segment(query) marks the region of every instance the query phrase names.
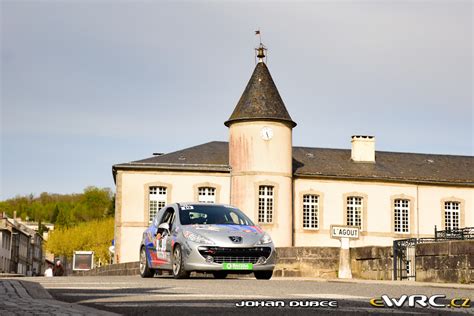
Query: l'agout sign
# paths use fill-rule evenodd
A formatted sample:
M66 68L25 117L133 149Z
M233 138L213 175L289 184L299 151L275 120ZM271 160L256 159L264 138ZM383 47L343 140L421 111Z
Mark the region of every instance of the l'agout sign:
M335 225L331 225L330 229L331 237L332 238L345 238L358 239L359 237L359 229L360 228L351 226Z

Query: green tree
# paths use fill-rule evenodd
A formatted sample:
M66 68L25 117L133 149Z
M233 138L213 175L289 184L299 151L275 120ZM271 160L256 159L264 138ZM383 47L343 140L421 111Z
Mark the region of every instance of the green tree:
M67 210L63 209L60 209L55 224L56 225L60 227L67 228L71 227L74 223L71 212Z
M107 219L96 220L80 223L76 226L68 228L62 228L56 229L49 234L49 237L46 243L46 250L52 253L56 256L61 255L71 259L74 251L94 251L95 258L104 262L109 262L110 258L110 254L108 249L114 237L114 218L105 218Z
M43 192L37 197L31 194L22 196L17 196L13 198L0 202L0 212L5 212L12 218L14 211L24 219L28 218L34 220L39 221L56 223L61 210L64 213L60 219L60 224L65 224L77 221L79 222L113 216L114 212L114 199L112 191L107 188L99 188L91 186L85 189L83 193L77 194L58 194Z
M58 205L56 203L52 216L50 218L52 223L56 223L60 210Z

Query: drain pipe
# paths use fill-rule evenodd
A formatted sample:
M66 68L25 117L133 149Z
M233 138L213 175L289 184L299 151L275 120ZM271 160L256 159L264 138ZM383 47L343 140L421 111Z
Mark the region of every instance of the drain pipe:
M294 195L295 191L295 181L293 177L291 177L292 184L291 187L291 202L292 214L291 223L292 221L291 228L292 230L291 235L291 239L292 237L291 244L293 248L295 245L295 199Z
M417 222L417 238L420 238L420 233L419 229L420 225L419 220L419 185L416 185L416 204Z

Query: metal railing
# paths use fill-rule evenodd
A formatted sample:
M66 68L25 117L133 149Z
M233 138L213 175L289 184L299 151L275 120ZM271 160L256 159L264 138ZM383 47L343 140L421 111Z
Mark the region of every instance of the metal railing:
M443 240L465 240L474 239L474 227L468 227L453 229L447 229L442 231L438 231L436 225L435 228L435 234L434 234L436 242L438 239Z
M415 278L415 253L414 251L416 244L423 243L427 243L440 242L450 240L469 240L474 239L474 227L468 227L456 229L449 229L441 231L438 231L436 225L433 233L435 233L433 238L413 238L397 240L393 240L393 279L396 280Z

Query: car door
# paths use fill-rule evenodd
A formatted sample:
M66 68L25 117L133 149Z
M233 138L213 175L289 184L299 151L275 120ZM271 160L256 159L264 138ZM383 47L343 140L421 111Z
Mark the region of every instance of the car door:
M178 234L178 229L177 212L174 208L172 214L170 217L168 222L169 224L170 230L170 234L167 239L166 242L166 254L169 259L170 267L171 269L172 265L172 255L174 243L176 242Z
M149 257L148 257L151 268L160 268L160 266L164 264L163 260L158 257L157 247L157 243L158 237L157 235L159 230L158 227L161 218L163 218L164 212L164 208L157 213L154 219L152 224L147 231L147 236L145 236L145 244Z
M156 268L167 269L171 269L171 260L170 253L169 249L171 244L171 240L170 233L172 228L174 228L173 222L175 214L173 207L168 207L164 212L158 223L157 230L155 236L155 243L154 241L156 252ZM170 229L168 230L160 227L164 222L168 224Z

